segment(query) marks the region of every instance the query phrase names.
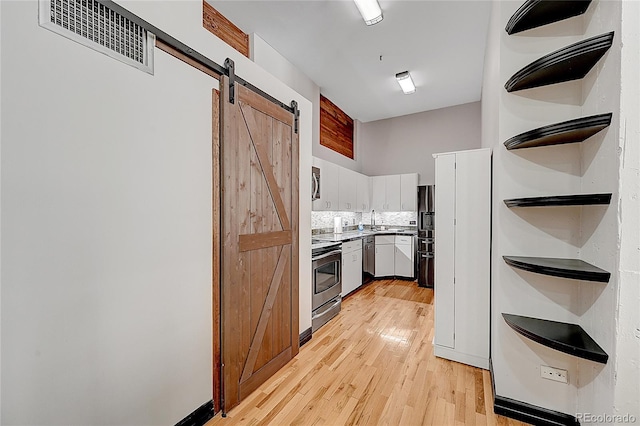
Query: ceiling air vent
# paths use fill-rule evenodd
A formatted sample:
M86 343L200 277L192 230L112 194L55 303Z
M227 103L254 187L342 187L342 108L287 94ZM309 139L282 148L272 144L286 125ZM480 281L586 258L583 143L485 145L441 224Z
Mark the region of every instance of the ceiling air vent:
M153 50L155 42L155 36L140 26L95 0L39 0L39 20L41 26L116 59L140 69L153 75Z

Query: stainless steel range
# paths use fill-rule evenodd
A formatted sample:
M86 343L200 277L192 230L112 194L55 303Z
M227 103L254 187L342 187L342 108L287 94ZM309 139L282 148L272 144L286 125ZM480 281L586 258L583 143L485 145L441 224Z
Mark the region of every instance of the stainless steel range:
M312 283L313 287L312 294L312 331L314 332L339 313L341 308L341 292L342 288L341 275L342 270L341 263L341 243L330 242L312 243Z

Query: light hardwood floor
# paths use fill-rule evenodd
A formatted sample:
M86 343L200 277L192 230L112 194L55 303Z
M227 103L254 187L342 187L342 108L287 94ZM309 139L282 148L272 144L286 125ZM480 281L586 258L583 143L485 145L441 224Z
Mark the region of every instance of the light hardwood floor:
M370 283L343 301L342 312L317 332L294 359L223 418L218 414L206 426L243 424L304 425L349 425L353 424L392 425L520 425L524 424L493 413L490 375L487 371L435 357L432 350L433 330L433 291L417 287L415 282L396 280L383 280Z

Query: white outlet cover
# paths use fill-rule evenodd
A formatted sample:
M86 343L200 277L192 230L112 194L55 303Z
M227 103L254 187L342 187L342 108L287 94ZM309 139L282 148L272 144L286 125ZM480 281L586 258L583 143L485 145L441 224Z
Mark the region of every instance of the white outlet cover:
M563 383L568 383L568 375L567 370L560 369L548 366L541 365L540 372L540 376L545 379L551 380Z

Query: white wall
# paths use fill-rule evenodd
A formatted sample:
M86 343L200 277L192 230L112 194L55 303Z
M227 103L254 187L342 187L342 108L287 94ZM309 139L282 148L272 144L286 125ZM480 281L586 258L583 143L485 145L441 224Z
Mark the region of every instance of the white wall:
M494 147L492 281L492 357L497 395L574 415L583 412L601 414L638 413L638 300L638 251L640 236L637 220L638 210L638 94L637 68L638 60L637 26L640 18L637 5L625 2L593 2L585 15L510 36L504 31L505 23L521 3L496 1L494 5L487 50L483 88L483 146ZM579 40L616 30L613 46L584 80L510 93L503 89L504 82L523 66L545 54ZM610 357L606 365L578 359L539 345L513 332L501 318L503 312L578 323L603 347ZM508 152L502 145L503 140L527 130L568 119L604 112L614 112L611 126L583 143ZM502 260L502 255L521 255L581 258L613 273L610 282L606 284L568 280L532 274L510 268ZM577 208L507 209L503 202L504 198L582 192L613 192L612 205ZM568 369L569 385L540 379L540 364ZM621 25L628 18L629 55L622 68L623 110L620 110L620 77ZM496 58L500 63L499 69L490 63ZM621 8L631 11L621 18ZM499 95L497 107L495 97L497 91Z
M637 398L640 393L640 309L640 241L640 159L640 124L638 120L640 113L640 81L638 77L638 64L640 64L640 2L622 2L621 58L621 77L620 148L621 152L619 193L620 197L620 262L618 276L619 285L618 304L618 318L616 322L617 342L617 357L615 361L616 381L614 396L614 414L632 414L636 419L640 419L640 405Z
M1 177L2 351L2 424L174 424L211 398L211 90L218 82L156 49L155 76L148 75L37 26L37 2L1 2L2 38L21 41L2 45ZM201 27L201 1L122 2L125 7L217 62L233 57L239 75L286 103L295 98L301 109L300 170L308 170L311 165L312 104ZM310 214L311 203L304 190L311 187L308 172L300 175L300 331L311 326Z
M362 159L362 173L370 176L418 172L420 176L419 185L434 184L434 164L433 153L472 149L481 147L481 102L476 102L461 105L360 124L358 135L358 143Z

